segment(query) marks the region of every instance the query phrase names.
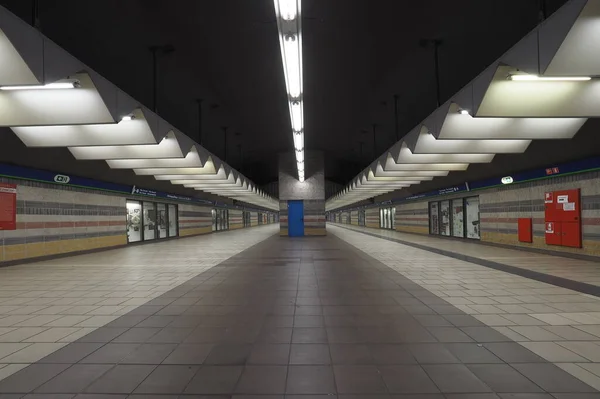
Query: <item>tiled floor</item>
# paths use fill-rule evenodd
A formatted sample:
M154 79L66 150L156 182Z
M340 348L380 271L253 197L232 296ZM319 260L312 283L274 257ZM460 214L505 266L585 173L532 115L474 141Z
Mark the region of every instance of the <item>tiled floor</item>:
M429 319L432 324L459 326L470 338L478 339L477 326L491 327L503 335L498 335L498 340L509 338L547 361L551 362L594 387L600 390L600 298L515 275L371 236L334 225L328 225L328 233L334 234L395 270L423 288L428 290L460 311L463 315L445 316L447 323L434 316L427 316L428 309L423 308L423 318ZM396 233L368 229L369 233L391 236ZM564 275L578 275L577 269L572 265L564 265L570 271ZM531 254L510 250L528 258ZM448 306L444 305L440 307L432 306L435 312ZM505 354L504 360L510 361L512 355ZM600 273L600 266L596 264L596 273ZM397 233L404 240L408 235ZM490 248L498 253L503 250L496 248ZM529 361L518 357L516 361ZM545 258L539 258L541 264ZM554 264L552 270L559 266Z
M51 353L132 311L234 255L267 238L278 232L278 226L270 225L243 231L235 231L145 245L133 246L117 250L11 267L0 268L0 379L4 378Z
M0 398L78 398L175 397L255 399L309 398L484 399L596 399L600 393L567 372L477 320L443 298L438 297L413 279L428 261L427 252L400 260L407 247L333 226L330 237L299 239L272 237L207 270L1 381ZM585 348L561 346L565 351L556 355L591 355ZM154 259L169 268L170 259L155 252ZM566 363L568 368L579 363L593 366L594 362L578 360ZM190 267L195 261L187 251L181 253ZM485 282L454 282L454 286L477 283L485 291ZM500 279L498 290L505 290L509 280ZM472 278L477 279L483 268L479 265ZM564 340L575 345L590 341ZM378 252L389 258L380 263ZM448 275L459 273L450 265ZM515 290L527 283L515 282ZM443 271L436 278L448 278ZM194 256L203 256L199 248ZM559 332L545 331L558 336Z

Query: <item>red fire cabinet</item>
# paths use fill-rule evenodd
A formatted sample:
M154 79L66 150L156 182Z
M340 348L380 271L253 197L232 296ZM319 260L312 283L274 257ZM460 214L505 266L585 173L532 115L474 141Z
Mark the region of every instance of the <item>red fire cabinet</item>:
M581 220L580 189L573 190L567 190L551 192L545 194L545 237L547 245L554 245L581 248Z
M519 242L533 243L532 224L532 218L518 218L518 238Z

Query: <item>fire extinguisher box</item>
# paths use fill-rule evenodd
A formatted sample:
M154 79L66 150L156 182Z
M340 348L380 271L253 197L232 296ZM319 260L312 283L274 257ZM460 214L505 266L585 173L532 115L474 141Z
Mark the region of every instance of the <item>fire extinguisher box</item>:
M581 227L581 216L580 193L580 189L572 189L545 193L545 240L548 245L553 245L580 248L582 240Z

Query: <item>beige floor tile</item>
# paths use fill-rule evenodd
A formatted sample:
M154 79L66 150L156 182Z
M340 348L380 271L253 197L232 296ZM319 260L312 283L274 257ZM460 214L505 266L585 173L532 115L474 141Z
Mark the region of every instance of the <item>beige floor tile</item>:
M28 364L8 364L4 366L6 367L1 368L0 371L0 380L4 379L30 365Z
M515 325L515 323L505 318L500 315L481 315L477 314L472 316L474 317L483 323L489 326L511 326Z
M598 318L591 314L587 313L561 313L560 315L564 317L572 320L578 324L582 324L595 325L600 324L600 318Z
M66 345L66 343L34 343L29 346L0 359L0 363L32 363L36 362Z
M46 327L71 327L83 322L92 316L60 316L55 320L51 322L44 325Z
M99 307L85 314L88 315L111 315L123 309L123 306L99 306Z
M12 354L25 348L31 344L28 343L0 343L0 358L2 358Z
M525 342L530 341L529 339L517 333L509 328L509 327L496 326L492 328L509 338L516 342Z
M517 304L498 304L494 306L496 306L504 312L512 314L526 314L531 312L526 308Z
M521 335L526 337L532 341L558 341L563 339L561 337L546 330L541 327L537 326L513 326L509 328Z
M53 305L46 308L40 311L36 312L39 315L55 315L68 314L64 312L66 312L74 306L70 305L54 305L53 303Z
M573 327L593 335L600 338L600 325L577 325Z
M0 342L21 342L31 337L41 333L48 328L42 327L22 327L15 330L4 335L0 336Z
M544 326L543 328L569 341L591 341L598 340L598 337L580 330L571 326Z
M600 377L600 363L578 363L577 365L581 367L594 374L595 375Z
M561 326L574 324L576 323L572 320L557 314L545 313L540 314L530 314L530 316L546 323L549 325Z
M560 312L557 309L547 305L540 303L524 303L520 305L530 310L529 314L530 313L556 313Z
M503 314L502 317L513 322L517 325L522 326L544 326L548 324L538 319L526 314Z
M101 327L113 321L119 317L117 316L92 316L81 322L76 325L78 327Z
M37 335L28 338L23 342L46 343L52 343L57 342L68 336L77 332L80 328L72 327L52 327Z
M10 327L15 325L19 323L34 317L33 315L22 315L18 316L10 316L4 317L0 319L0 327Z
M92 327L84 327L86 328L81 328L77 331L74 333L64 337L56 342L74 342L97 329L98 328Z
M94 305L86 306L79 306L75 305L77 306L72 306L67 310L61 312L61 314L66 315L85 315L89 313L98 308L99 307Z
M28 319L22 322L14 324L19 327L40 327L45 325L61 317L60 315L40 315Z
M570 363L556 363L556 365L567 372L590 386L595 389L600 390L600 377L592 373L576 364Z
M598 345L594 342L584 341L563 341L557 343L569 350L576 353L585 358L593 362L600 362L600 345Z
M553 342L520 342L520 344L543 358L553 363L562 362L584 362L588 360L567 349Z

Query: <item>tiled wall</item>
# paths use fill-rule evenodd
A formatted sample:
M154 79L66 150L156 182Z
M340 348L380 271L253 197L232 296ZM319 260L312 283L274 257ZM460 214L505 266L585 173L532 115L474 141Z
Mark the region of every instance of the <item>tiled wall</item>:
M126 227L126 213L125 198L121 197L101 194L87 190L60 189L46 184L2 179L2 182L17 184L17 230L0 231L0 262L4 262L81 251L120 246L127 244Z
M379 212L379 208L369 208L365 210L366 227L374 228L378 228L380 227Z
M199 206L188 204L181 204L178 206L179 214L179 236L187 236L210 233L212 232L212 209L208 207Z
M243 224L243 211L241 210L234 209L230 209L228 213L229 221L229 229L231 230L240 229L244 227Z
M354 211L351 211L351 224L354 225L358 225L358 210Z
M395 222L394 226L397 231L413 233L427 234L429 233L428 202L413 202L396 206L395 217Z
M559 177L552 179L487 190L478 193L480 200L481 237L482 241L511 245L585 254L589 255L600 256L600 172L590 172L590 173ZM549 246L545 244L544 202L544 192L573 189L581 188L583 249L555 246ZM517 218L533 218L533 243L520 243L517 238Z

